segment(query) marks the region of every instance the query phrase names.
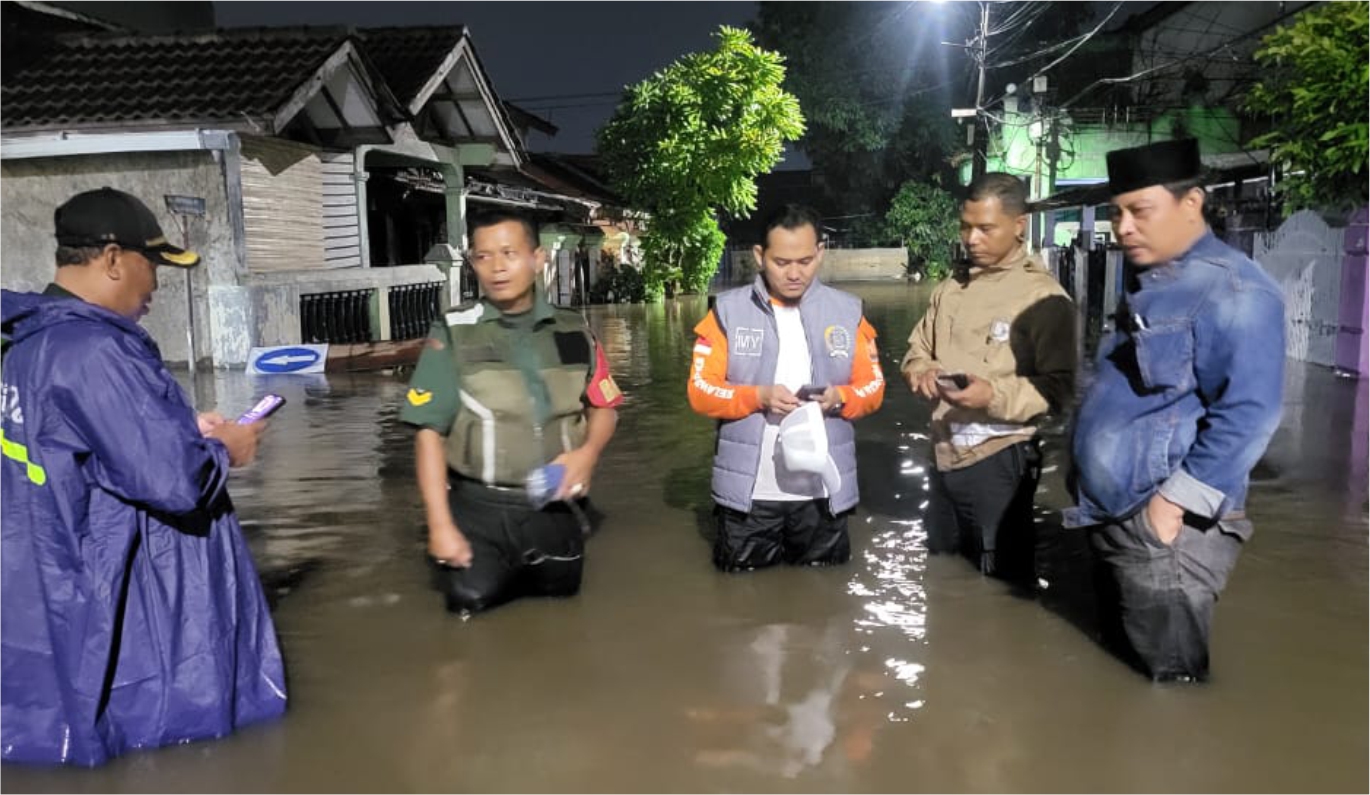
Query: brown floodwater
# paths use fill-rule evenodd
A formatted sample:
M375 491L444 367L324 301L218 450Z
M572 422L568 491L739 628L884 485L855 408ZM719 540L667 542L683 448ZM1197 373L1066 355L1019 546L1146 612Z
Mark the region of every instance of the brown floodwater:
M1078 533L1061 530L1052 511L1062 506L1060 432L1049 435L1039 548L1043 592L1026 599L951 557L929 558L921 546L927 491L927 407L896 380L880 412L857 425L863 504L852 524L854 559L844 567L720 575L709 562L708 515L713 423L690 413L683 391L695 324L705 310L704 298L686 298L658 306L595 307L589 313L627 397L618 432L594 480L593 498L607 518L589 545L583 591L570 600L525 600L470 619L448 614L428 585L409 431L395 421L404 377L381 373L253 379L239 372L202 373L194 390L200 405L237 413L265 391L283 392L291 402L275 419L255 465L237 475L232 490L269 594L289 670L290 710L284 718L218 741L132 754L97 770L3 767L3 787L14 792L597 791L1367 791L1367 658L1366 385L1291 362L1285 421L1256 475L1248 510L1258 526L1216 611L1212 681L1200 686L1152 685L1095 644L1086 550ZM894 374L909 331L926 306L927 286L851 285L866 301L887 373Z

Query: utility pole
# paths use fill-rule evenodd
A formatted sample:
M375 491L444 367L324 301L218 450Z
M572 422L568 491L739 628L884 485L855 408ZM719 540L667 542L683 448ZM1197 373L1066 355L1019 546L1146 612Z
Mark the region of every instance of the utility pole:
M978 70L977 90L975 103L974 136L972 151L972 179L976 179L984 175L987 169L988 124L983 106L986 71L989 18L989 3L984 0L980 0L980 24L978 40L979 48L976 58Z
M190 249L189 226L191 218L203 218L206 214L206 199L199 197L172 195L165 195L164 199L167 208L177 219L182 235L182 248ZM195 269L185 268L186 314L188 357L188 366L193 386L196 373L196 342L193 282L192 275Z

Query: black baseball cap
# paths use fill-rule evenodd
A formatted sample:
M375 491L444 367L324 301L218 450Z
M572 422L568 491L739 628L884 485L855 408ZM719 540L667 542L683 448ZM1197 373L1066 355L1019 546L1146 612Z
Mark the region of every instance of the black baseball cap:
M109 187L77 194L58 208L53 216L58 245L72 247L102 247L111 243L140 252L156 263L180 267L193 267L201 262L198 254L174 246L169 243L151 210L135 196Z

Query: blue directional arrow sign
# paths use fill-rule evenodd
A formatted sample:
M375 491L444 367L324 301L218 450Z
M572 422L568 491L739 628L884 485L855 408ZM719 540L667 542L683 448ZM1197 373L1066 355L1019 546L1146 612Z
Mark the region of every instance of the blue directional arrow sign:
M260 374L300 374L324 372L327 358L328 345L297 345L293 346L276 346L252 349L249 356L248 372Z

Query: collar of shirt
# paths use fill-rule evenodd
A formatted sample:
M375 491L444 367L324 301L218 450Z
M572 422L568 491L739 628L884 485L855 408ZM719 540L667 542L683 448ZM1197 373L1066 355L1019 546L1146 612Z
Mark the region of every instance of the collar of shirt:
M1007 274L1016 270L1028 269L1032 259L1025 247L1021 247L1000 264L989 267L972 266L965 271L966 277L963 282L986 280L997 280L1002 278Z
M1191 260L1202 258L1212 253L1221 253L1223 245L1210 230L1206 229L1203 235L1185 252L1168 262L1143 269L1138 279L1143 286L1162 283L1175 280Z
M48 297L81 300L80 297L66 289L55 283L50 283L43 291L43 295Z
M542 293L541 289L536 289L532 307L528 311L514 314L506 314L486 299L482 297L481 302L486 308L478 322L486 323L499 321L511 326L521 326L526 325L531 328L554 318L554 310Z

